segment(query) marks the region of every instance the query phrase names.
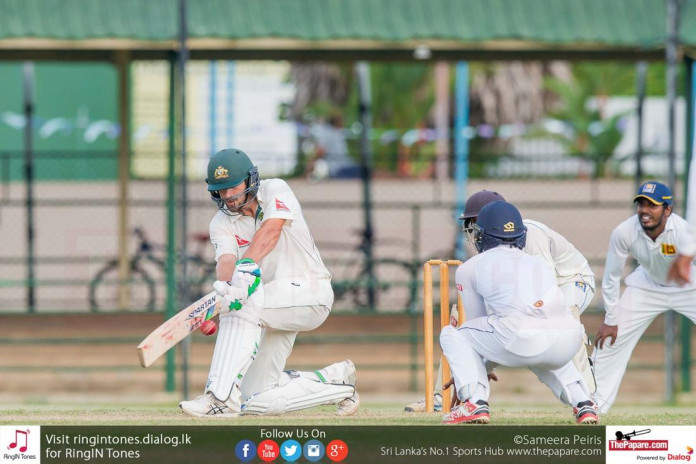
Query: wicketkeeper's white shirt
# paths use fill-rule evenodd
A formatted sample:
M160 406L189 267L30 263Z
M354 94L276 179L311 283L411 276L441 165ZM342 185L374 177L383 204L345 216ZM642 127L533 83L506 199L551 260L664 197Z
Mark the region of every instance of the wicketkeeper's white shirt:
M297 199L287 183L281 179L261 180L257 196L261 212L257 219L240 215L229 216L219 210L212 220L209 229L211 241L215 247L215 260L224 254L231 254L241 259L253 241L254 235L264 221L274 218L287 219L276 246L259 264L262 271L262 279L265 283L280 279L300 279L307 280L331 278L331 274L325 266L315 245Z
M594 274L584 256L564 237L540 222L526 219L522 221L527 228L526 245L524 251L532 255L538 256L545 260L555 272L558 286L571 282L582 281L594 290Z
M606 313L604 322L608 325L617 325L620 293L620 282L624 265L630 254L640 264L625 280L626 285L657 292L666 293L695 290L696 281L681 287L677 283L667 280L667 272L677 254L689 245L690 236L687 222L681 217L673 213L667 219L664 231L654 241L642 230L637 213L617 226L611 235L602 284L602 293ZM692 267L692 274L696 275Z

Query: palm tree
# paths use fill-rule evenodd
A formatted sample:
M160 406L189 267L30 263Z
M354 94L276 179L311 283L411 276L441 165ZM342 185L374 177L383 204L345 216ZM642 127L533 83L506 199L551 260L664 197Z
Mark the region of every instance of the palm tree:
M544 86L559 97L558 107L547 114L566 123L571 129L570 136L554 134L549 134L560 141L568 150L571 155L589 158L595 165L594 177L604 177L606 170L606 165L622 138L620 121L624 113L608 117L606 113L606 104L609 95L632 93L625 91L633 85L633 70L624 66L587 64L574 67L572 79L548 78ZM594 99L594 104L589 103Z

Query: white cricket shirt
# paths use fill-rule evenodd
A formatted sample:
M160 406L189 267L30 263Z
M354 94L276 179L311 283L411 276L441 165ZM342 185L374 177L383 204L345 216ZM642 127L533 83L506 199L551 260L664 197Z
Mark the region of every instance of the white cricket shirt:
M456 275L457 288L462 298L462 302L468 314L479 316L487 314L505 317L520 314L538 317L561 317L564 313L563 294L557 285L555 275L544 260L537 256L533 256L521 250L505 246L499 246L472 257L457 268ZM548 314L549 310L557 314Z
M630 254L640 265L625 279L626 285L653 291L666 292L675 292L696 289L696 282L680 287L677 283L667 280L667 272L674 259L689 240L688 223L681 217L673 213L667 219L664 231L653 241L641 227L637 213L617 226L612 232L606 262L605 270L602 282L602 293L606 313L604 322L608 325L617 325L620 293L620 282L624 265Z
M524 219L523 223L527 228L526 245L524 251L532 255L538 256L545 260L556 273L557 284L561 285L579 280L585 283L594 290L594 274L584 256L564 237L540 222Z
M241 259L253 241L254 235L264 221L274 218L286 219L276 246L258 265L262 270L262 279L264 283L284 278L328 279L332 276L324 264L315 245L297 199L287 183L280 179L261 180L257 196L261 210L257 219L241 215L229 216L221 211L217 212L210 224L210 238L216 250L215 258L216 262L222 254L231 254Z

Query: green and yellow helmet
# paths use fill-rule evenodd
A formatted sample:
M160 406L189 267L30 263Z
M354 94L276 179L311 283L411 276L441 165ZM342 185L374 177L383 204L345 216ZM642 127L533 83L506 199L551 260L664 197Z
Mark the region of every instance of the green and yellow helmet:
M227 214L237 214L255 198L259 188L259 177L258 168L254 166L250 159L242 150L236 149L224 149L212 156L208 164L206 181L211 197L217 204L220 209ZM239 186L242 182L246 182L246 189L243 193L246 197L246 201L235 211L230 211L227 205L220 195L218 191Z

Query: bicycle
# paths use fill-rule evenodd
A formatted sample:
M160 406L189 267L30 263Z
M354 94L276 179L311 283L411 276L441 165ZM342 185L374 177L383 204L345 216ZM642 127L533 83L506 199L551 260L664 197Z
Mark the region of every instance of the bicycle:
M156 249L164 250L163 246L153 244L148 238L143 229L138 227L134 229L133 234L137 241L135 253L129 260L130 277L128 283L131 307L145 310L149 312L155 311L157 300L157 287L158 281L152 277L144 264L149 263L165 272L166 266L165 260L154 253ZM117 309L119 305L120 280L119 275L119 260L115 258L107 262L95 275L89 283L89 304L92 312L98 312L108 309ZM206 261L203 256L203 245L208 243L208 233L192 234L192 238L199 244L197 252L186 257L190 296L194 299L204 295L203 286L215 280L215 263ZM179 293L184 291L184 284L180 281L176 286ZM179 252L177 260L182 260Z
M381 306L387 305L390 309L399 309L411 312L415 311L418 297L418 273L422 264L416 260L412 260L387 257L377 257L372 259L372 270L374 278L370 280L369 271L370 263L367 258L368 237L361 231L361 242L356 246L350 246L351 254L348 259L339 262L338 270L334 266L332 284L334 292L334 306L337 302L350 301L358 312L375 312ZM342 248L346 244L333 244L321 248L334 250Z

